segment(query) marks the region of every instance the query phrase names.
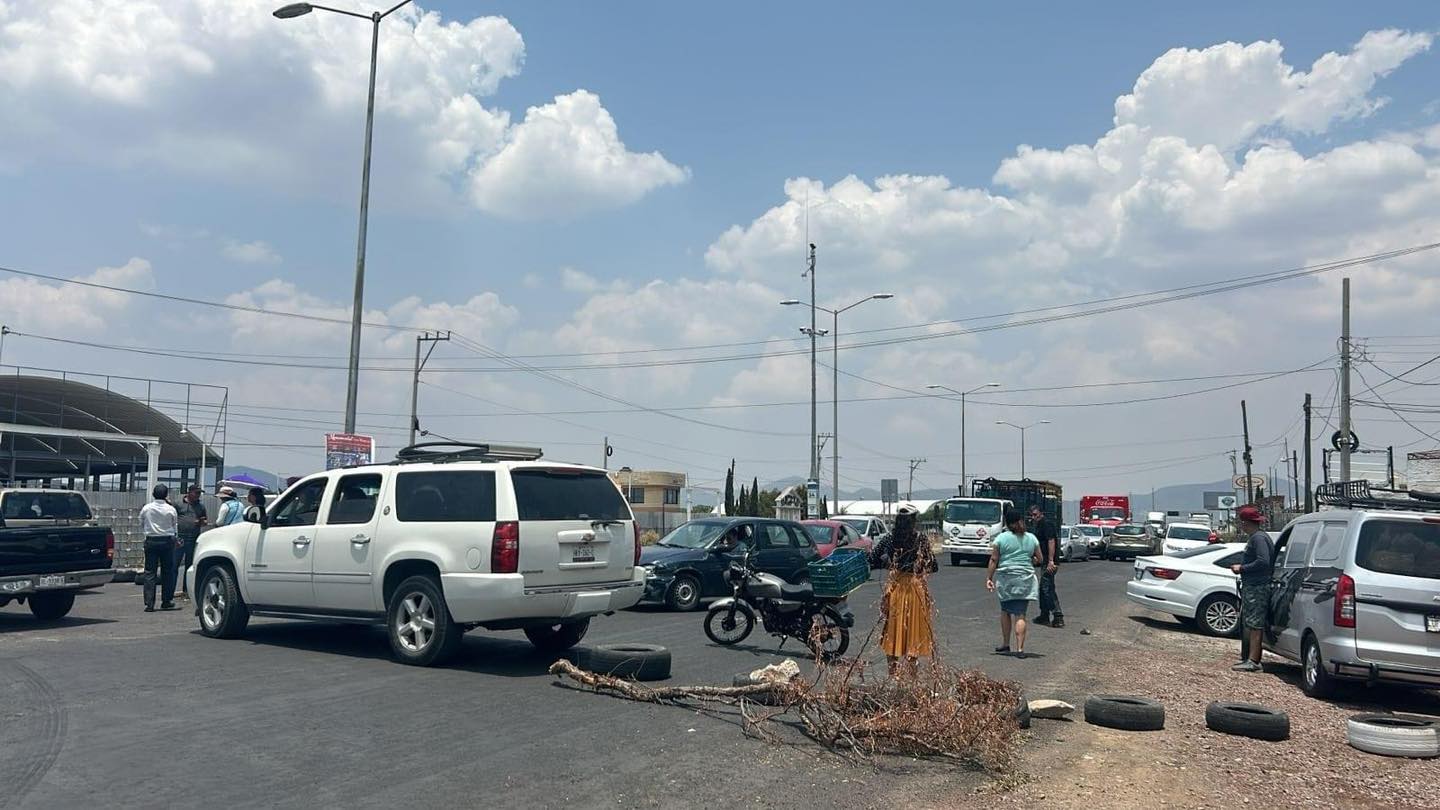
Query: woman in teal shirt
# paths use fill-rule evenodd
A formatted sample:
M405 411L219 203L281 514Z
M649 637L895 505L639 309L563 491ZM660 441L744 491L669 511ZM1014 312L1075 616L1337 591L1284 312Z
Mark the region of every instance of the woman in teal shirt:
M1015 656L1022 659L1026 657L1024 650L1028 627L1025 617L1028 613L1029 603L1038 599L1038 582L1034 567L1041 562L1038 538L1027 531L1023 517L1018 511L1008 510L1004 516L1008 529L993 540L986 585L988 591L996 593L1001 607L1000 622L1002 645L994 649L998 654L1011 652L1010 642L1012 623L1016 639Z

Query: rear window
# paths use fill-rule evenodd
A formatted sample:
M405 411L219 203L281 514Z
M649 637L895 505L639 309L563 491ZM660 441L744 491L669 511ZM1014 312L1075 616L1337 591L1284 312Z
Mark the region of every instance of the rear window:
M84 497L72 492L41 492L37 493L6 493L0 506L4 518L13 520L23 519L86 520L92 518Z
M1440 580L1440 525L1408 521L1374 520L1365 522L1361 527L1356 552L1356 564L1372 572Z
M827 526L804 524L805 530L816 544L827 544L831 542L832 534L831 528Z
M511 476L517 502L519 520L523 521L608 520L631 520L631 515L616 485L604 473L578 472L562 469L527 468L511 470Z
M1191 527L1173 526L1168 529L1167 539L1173 539L1197 541L1208 541L1211 533L1209 529L1198 527Z
M1116 526L1112 534L1119 536L1140 536L1146 533L1142 527L1136 526Z
M493 471L447 471L399 473L396 478L396 515L400 522L492 522L496 520L495 476Z

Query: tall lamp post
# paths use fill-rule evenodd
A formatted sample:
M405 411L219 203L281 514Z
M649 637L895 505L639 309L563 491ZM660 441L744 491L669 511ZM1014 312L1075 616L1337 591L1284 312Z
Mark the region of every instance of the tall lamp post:
M372 40L362 169L355 277L354 284L346 403L344 421L344 431L352 434L355 430L358 390L358 383L368 215L368 204L378 47L379 26L383 19L412 1L402 0L383 12L377 11L367 15L312 3L292 3L275 10L272 15L280 19L290 19L306 15L317 9L367 20L372 23Z
M815 309L832 315L832 329L830 333L832 340L832 370L833 374L832 391L832 423L834 428L832 436L832 502L837 513L839 509L838 500L839 469L838 408L838 315L872 300L886 300L894 297L893 293L875 293L844 307L832 309L811 304L813 321ZM780 302L784 306L798 305L803 303L797 299L787 299ZM819 463L817 450L815 468L817 479ZM812 375L814 370L812 355Z
M960 463L961 471L960 494L964 496L967 483L966 456L966 425L965 408L967 396L987 388L996 388L1001 386L999 382L990 382L966 391L962 391L946 386L935 384L926 385L926 389L946 391L959 396L961 407L961 452Z
M1023 426L999 419L995 424L1009 426L1020 431L1021 441L1021 451L1020 455L1021 467L1021 478L1025 479L1025 433L1028 429L1045 424L1050 424L1052 420L1041 420L1038 422Z

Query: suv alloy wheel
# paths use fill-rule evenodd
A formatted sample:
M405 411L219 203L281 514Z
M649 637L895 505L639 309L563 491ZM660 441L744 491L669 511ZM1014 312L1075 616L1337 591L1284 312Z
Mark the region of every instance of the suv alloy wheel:
M400 583L391 596L387 610L387 634L395 657L402 663L419 666L431 666L443 663L458 651L464 630L452 621L439 583L429 576L412 576Z

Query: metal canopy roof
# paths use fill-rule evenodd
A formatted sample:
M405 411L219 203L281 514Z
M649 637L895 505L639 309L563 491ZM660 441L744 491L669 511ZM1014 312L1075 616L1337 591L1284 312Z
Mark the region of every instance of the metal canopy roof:
M200 462L202 443L171 417L131 397L71 379L23 375L0 375L0 422L107 433L153 436L160 440L160 469L174 469L197 466ZM104 475L144 468L148 457L144 445L134 441L6 433L0 441L0 478L9 477L13 457L16 479L77 476L89 473ZM217 467L223 458L207 447L206 466Z

